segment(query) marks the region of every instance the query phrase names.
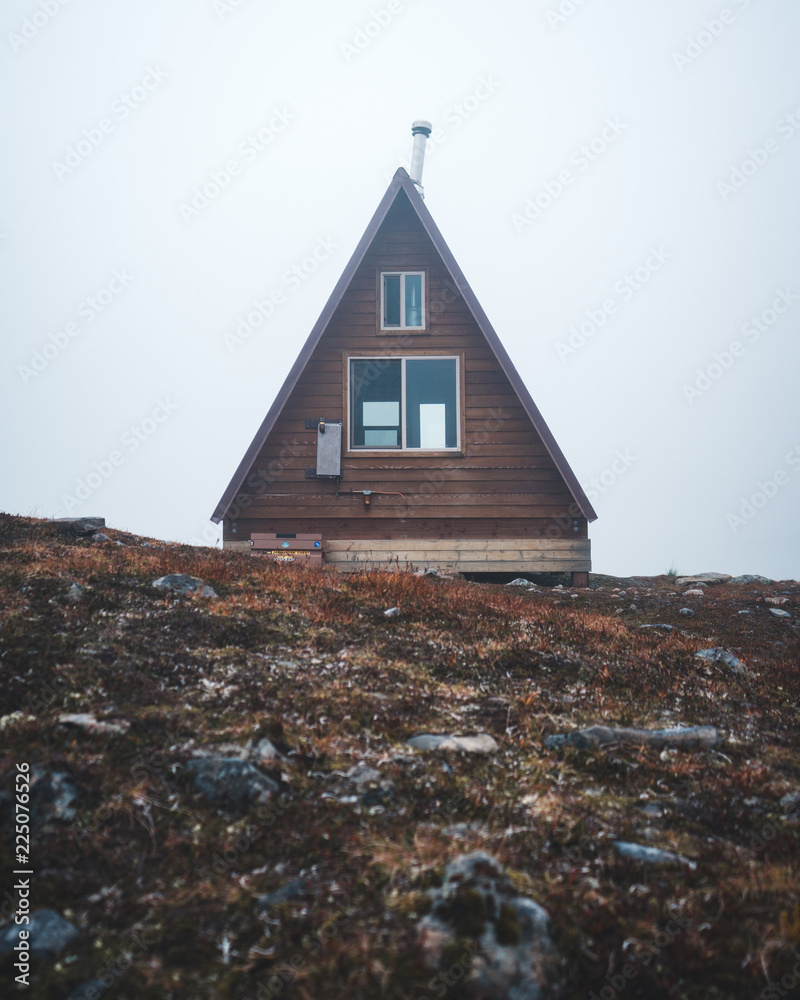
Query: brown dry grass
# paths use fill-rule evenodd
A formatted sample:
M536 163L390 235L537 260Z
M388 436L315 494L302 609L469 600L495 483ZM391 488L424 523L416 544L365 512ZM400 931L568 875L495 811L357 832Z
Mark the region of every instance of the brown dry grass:
M135 929L145 927L157 940L114 985L115 998L248 998L295 954L298 968L280 997L380 997L413 1000L430 994L415 944L415 922L448 858L478 847L498 855L517 883L550 911L570 997L588 997L635 957L637 973L620 994L625 998L753 998L792 967L800 936L797 822L779 806L785 792L798 790L798 584L710 587L695 619L680 618L681 601L668 577L626 581L595 577L590 591L529 594L498 586L421 578L402 572L342 576L211 550L153 543L111 530L122 546L65 540L43 521L0 516L0 717L16 711L33 717L3 730L2 773L21 759L68 772L81 793L74 825L36 830L37 903L60 910L82 929L69 961L39 965L36 987L26 995L57 1000L120 956ZM270 773L287 792L273 823L221 815L196 798L181 780L180 767L195 746L268 736L286 756ZM726 735L720 752L661 753L646 749L599 753L543 751L546 735L594 722L643 725L712 724ZM419 732L491 732L501 747L492 757L419 755L405 750L404 739ZM393 781L393 795L372 806L338 801L339 773L364 760ZM615 860L613 836L680 852L698 863L694 869L645 869ZM215 586L219 600L167 597L151 588L152 579L170 572L192 573ZM310 878L310 895L274 910L267 924L256 916L254 899L302 872ZM131 722L125 734L101 737L56 724L65 710ZM693 659L697 650L714 644L731 649L752 668L747 678ZM689 924L653 957L647 948L676 914ZM762 597L775 592L789 597L790 623L772 617ZM63 600L69 580L87 587L77 605ZM675 625L678 632L655 634L638 626L655 620ZM403 611L395 620L382 615L392 605Z

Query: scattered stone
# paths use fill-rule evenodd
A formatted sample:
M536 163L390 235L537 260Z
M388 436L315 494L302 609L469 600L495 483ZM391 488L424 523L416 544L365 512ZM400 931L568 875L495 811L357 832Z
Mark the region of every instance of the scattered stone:
M765 602L775 605L780 605L788 603L788 598L786 597L768 596L764 598Z
M634 612L638 611L638 606L634 603L630 605L628 610Z
M0 717L0 732L7 728L11 728L24 723L37 721L35 716L27 715L20 711L16 711L7 715Z
M198 794L211 804L229 812L244 813L250 806L266 804L279 791L279 786L250 762L237 758L216 758L202 757L190 760L185 765Z
M732 577L728 574L712 573L703 573L685 577L680 577L675 581L677 586L690 586L700 584L713 585L726 583L731 581Z
M101 517L90 517L75 518L65 517L51 520L59 533L70 534L81 537L92 536L101 529L105 527L105 519Z
M684 617L690 618L695 616L695 610L688 608L683 608L679 610L679 614Z
M30 952L35 956L50 960L58 956L78 935L78 930L54 911L49 909L40 909L31 915L30 922L25 928L29 933ZM13 950L17 944L19 927L14 923L0 932L0 956L4 956Z
M306 878L298 877L292 879L281 887L258 897L256 901L256 909L262 911L281 904L301 898L308 893L308 884Z
M596 725L585 729L573 731L569 734L554 734L547 737L544 743L545 748L550 750L571 747L582 749L594 748L606 750L621 744L646 745L657 747L675 747L683 749L708 748L715 746L720 738L715 727L677 727L658 730L644 730L620 727L609 727Z
M556 953L548 932L549 916L541 906L529 898L518 896L501 864L493 857L480 850L457 858L447 865L442 887L431 891L432 911L418 922L419 944L426 964L460 980L473 998L513 998L517 1000L542 1000L553 995L551 991L556 979Z
M78 792L70 776L62 771L50 771L39 765L34 765L31 770L31 816L37 823L48 824L52 822L69 823L74 820L76 812L75 801L78 797Z
M744 574L733 578L728 582L738 584L743 584L758 583L768 585L772 584L775 581L760 575Z
M262 738L254 746L251 741L245 749L245 754L246 758L256 763L272 761L281 759L282 755L270 740Z
M669 624L663 623L656 623L652 624L648 624L640 625L640 628L645 629L653 629L661 631L669 632L676 631L675 627Z
M773 616L781 618L789 618L791 617L790 613L778 608L769 608L769 611Z
M77 603L82 597L85 592L85 588L77 582L72 582L69 587L65 596L67 600L73 603Z
M362 763L353 766L345 773L344 777L360 792L364 791L380 782L381 778L381 772Z
M111 538L106 534L102 532L97 532L90 537L90 542L99 544L104 543L111 542Z
M694 657L703 659L709 662L722 664L731 668L737 673L747 675L748 671L746 665L733 654L722 647L714 647L696 652Z
M92 713L78 713L61 715L58 721L60 725L72 725L90 731L103 734L120 734L126 732L130 727L130 722L126 720L117 720L116 722L98 721Z
M682 596L687 597L698 597L703 598L705 595L703 590L698 588L693 588L684 592Z
M653 865L685 865L692 869L697 868L697 863L681 855L656 848L616 840L611 843L616 854L623 859Z
M506 584L506 586L524 587L530 590L538 590L538 588L530 581L524 578L515 578L515 579Z
M212 587L197 577L185 574L168 574L153 581L152 586L158 589L172 591L185 594L199 594L200 596L214 598L218 596Z
M495 740L488 734L482 734L475 736L438 735L428 734L422 734L407 740L405 744L420 751L447 750L460 750L470 753L490 753L498 750L498 746Z
M401 613L399 607L392 607L384 611L384 616L388 618L392 618L399 617Z
M740 615L749 615L753 614L753 611L748 609L743 609L745 610L739 610L737 613Z
M781 798L780 803L781 807L785 813L792 814L800 811L800 791L794 791L786 794Z

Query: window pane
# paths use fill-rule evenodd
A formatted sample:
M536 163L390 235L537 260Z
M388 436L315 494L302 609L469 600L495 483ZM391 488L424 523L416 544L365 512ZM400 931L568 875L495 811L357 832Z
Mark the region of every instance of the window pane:
M457 385L457 364L455 359L409 359L406 363L406 378L407 448L455 448L458 442Z
M400 283L401 279L400 275L385 275L383 280L384 284L383 290L384 304L383 327L400 326L401 320L400 295Z
M422 327L422 275L417 275L407 274L405 277L405 325L408 327Z
M352 447L401 447L401 361L397 359L378 358L363 360L350 360L350 410Z

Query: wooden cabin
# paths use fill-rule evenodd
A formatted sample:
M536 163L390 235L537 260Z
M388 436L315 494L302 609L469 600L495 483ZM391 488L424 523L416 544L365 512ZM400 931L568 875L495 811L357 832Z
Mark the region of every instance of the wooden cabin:
M478 573L571 572L573 586L587 586L591 549L587 527L596 515L433 220L422 197L419 135L424 149L426 123L415 123L415 159L410 170L398 169L338 283L211 518L223 524L223 547L267 554L275 558L313 558L341 570L394 567Z

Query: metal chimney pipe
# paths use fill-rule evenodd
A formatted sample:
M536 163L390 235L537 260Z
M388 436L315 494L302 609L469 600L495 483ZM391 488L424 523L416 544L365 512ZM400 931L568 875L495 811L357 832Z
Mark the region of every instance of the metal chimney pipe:
M410 176L420 194L424 198L424 191L421 183L424 160L426 141L432 131L431 123L423 120L417 120L412 125L413 143Z

